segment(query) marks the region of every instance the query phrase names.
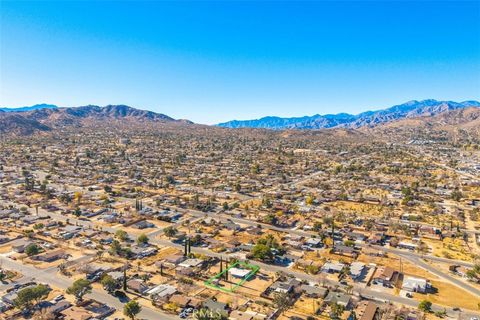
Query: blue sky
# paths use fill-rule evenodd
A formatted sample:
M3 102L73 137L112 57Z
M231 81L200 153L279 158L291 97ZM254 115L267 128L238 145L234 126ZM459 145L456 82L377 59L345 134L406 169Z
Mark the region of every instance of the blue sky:
M293 116L343 112L356 113L370 109L378 109L411 100L429 98L461 101L480 98L480 2L389 1L317 2L200 2L57 1L53 2L0 1L0 107L16 107L45 102L67 107L89 104L125 104L207 124L236 119L252 119L268 115Z

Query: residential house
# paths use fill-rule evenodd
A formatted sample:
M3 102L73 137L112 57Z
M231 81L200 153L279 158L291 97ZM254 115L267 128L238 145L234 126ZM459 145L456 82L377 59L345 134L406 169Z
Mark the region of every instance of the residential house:
M67 254L66 253L63 249L57 249L59 250L50 251L40 255L34 256L32 259L39 261L48 262L52 262L61 259L65 258Z
M127 288L128 288L138 293L143 294L150 288L141 280L137 279L132 279L127 281Z
M372 301L362 301L357 307L355 310L356 312L357 319L362 320L380 320L381 316L379 311L379 307Z
M344 267L345 265L345 264L338 262L327 262L321 267L322 272L331 273L340 273Z
M230 308L227 304L213 300L214 299L208 299L202 303L203 307L210 310L214 312L218 312L226 317L228 317L228 316L230 312Z
M384 286L393 286L395 285L397 281L399 276L399 272L388 266L382 266L378 268L377 268L372 279L374 284L380 284Z
M409 276L404 278L402 286L402 289L406 291L413 292L426 293L430 285L428 280L423 278L411 277Z
M158 267L162 264L167 267L174 268L187 259L186 258L186 257L182 255L171 255L164 258L163 261L158 261L154 264Z
M364 276L367 269L364 263L356 261L350 264L350 274L352 279L355 280L361 279Z
M325 296L324 302L328 304L336 303L340 305L341 305L347 309L349 308L351 301L351 296L343 293L330 291L326 297Z
M300 288L307 297L312 298L319 298L323 299L327 294L328 293L328 289L318 286L314 286L306 284L302 284Z
M146 294L151 296L158 300L167 301L169 297L177 292L177 290L174 286L166 284L160 284L146 291Z

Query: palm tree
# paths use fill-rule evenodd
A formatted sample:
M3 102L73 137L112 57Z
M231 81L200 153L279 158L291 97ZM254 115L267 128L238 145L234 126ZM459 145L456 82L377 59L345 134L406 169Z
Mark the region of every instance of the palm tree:
M353 291L353 285L348 285L345 287L345 291L347 294L351 294Z

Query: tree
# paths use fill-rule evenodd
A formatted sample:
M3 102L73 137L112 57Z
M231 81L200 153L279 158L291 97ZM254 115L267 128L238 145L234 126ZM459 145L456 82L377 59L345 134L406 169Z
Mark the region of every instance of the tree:
M305 268L306 273L311 274L317 274L319 271L319 267L315 265L310 265Z
M61 274L63 275L67 275L67 265L64 263L62 263L58 265L58 269Z
M77 202L77 205L80 205L83 195L82 192L80 192L78 191L74 193L74 198Z
M15 306L20 309L25 309L30 313L32 305L39 303L43 299L47 297L50 290L46 285L40 284L34 287L28 287L23 289L18 292L17 297L14 301Z
M71 195L67 193L64 193L59 196L59 200L63 203L67 204L71 202L72 200Z
M274 297L273 302L275 306L280 312L282 314L290 308L293 304L293 300L291 296L287 293L281 292L282 293L277 293Z
M260 260L265 261L269 261L273 259L273 255L270 247L264 244L259 244L255 245L252 249L252 254L254 258Z
M78 301L82 301L84 295L92 292L92 287L90 282L86 279L78 279L71 286L67 288L66 293L69 294L74 295L75 297Z
M447 312L445 307L444 309L439 311L435 312L435 316L441 318L445 318L443 317L447 316Z
M175 180L173 176L169 175L166 177L167 183L172 185L175 184Z
M149 240L148 236L146 234L142 233L142 234L138 236L137 241L138 244L148 244Z
M115 234L115 237L121 241L126 241L128 238L128 233L126 231L122 230L117 230Z
M318 221L316 221L313 226L313 230L317 232L321 231L322 229L322 222Z
M352 294L353 292L354 286L352 285L347 285L345 288L345 292L348 294Z
M164 228L164 234L169 238L170 238L176 235L178 231L177 230L177 229L171 226Z
M112 292L117 288L118 284L113 278L113 277L107 274L108 275L104 275L101 280L101 283L104 289L108 291L108 292Z
M432 302L431 302L427 300L424 300L420 302L418 306L418 309L424 312L430 312L432 307Z
M390 240L390 246L395 247L397 247L399 243L399 239L396 237L392 237Z
M40 251L40 247L38 245L34 244L30 244L26 247L25 248L25 253L29 256L37 255Z
M110 246L109 253L113 255L119 255L121 254L123 249L122 248L118 240L113 240Z
M44 228L44 224L42 223L38 223L34 225L33 228L33 229L38 230L40 230Z
M323 241L324 245L327 247L332 247L334 243L333 239L330 237L325 237Z
M463 196L462 192L458 190L454 190L451 194L451 199L458 202L463 198Z
M125 316L126 316L133 320L135 319L136 315L140 313L141 312L141 308L140 304L136 301L134 300L130 300L132 301L127 302L124 306L123 312Z
M313 204L314 198L310 195L308 195L305 199L305 200L306 205L310 205L309 206Z
M346 277L350 274L351 270L350 271L350 266L346 265L341 269L341 270L339 275L342 279Z
M277 217L274 214L270 213L263 218L263 222L267 224L276 225L278 221Z
M43 299L47 297L49 292L50 292L50 288L47 286L43 284L40 284L35 287L33 287L33 294L35 303L37 303L37 304Z
M466 275L467 279L471 281L473 281L477 280L477 272L473 269L469 269L471 270L467 270Z
M330 315L332 319L340 319L340 318L343 313L345 309L345 307L344 306L337 303L332 303L330 306L331 313Z
M31 288L27 288L20 290L17 295L17 297L14 301L14 304L18 309L23 310L21 309L28 311L26 312L30 312L32 307L33 301L33 293Z
M355 242L351 240L345 240L344 243L345 246L353 247L355 246Z
M418 252L422 255L424 255L429 252L429 247L425 242L421 241L418 246L417 249Z

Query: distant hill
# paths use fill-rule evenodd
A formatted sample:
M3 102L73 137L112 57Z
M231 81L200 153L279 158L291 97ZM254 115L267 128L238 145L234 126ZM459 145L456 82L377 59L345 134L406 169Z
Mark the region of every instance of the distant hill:
M17 113L4 112L0 112L0 134L29 135L37 132L41 132L50 131L51 128L39 122L20 115Z
M54 109L59 108L55 105L47 104L35 104L37 105L29 106L14 108L0 108L0 112L23 112L35 110L44 109Z
M139 121L143 120L160 121L175 121L174 119L163 114L153 112L134 108L124 105L110 105L103 107L92 105L84 106L70 108L46 109L41 109L33 111L28 115L38 120L49 120L63 118L72 120L79 119L101 119L103 120L108 119L113 120L126 119L130 119Z
M289 118L271 117L265 117L260 119L240 121L236 120L218 124L219 127L234 128L256 128L279 129L309 129L340 128L338 127L349 128L372 127L381 124L408 118L424 116L433 116L448 111L472 107L480 107L480 102L476 101L452 102L454 101L440 101L429 99L420 101L415 100L402 104L393 106L387 109L375 111L369 111L354 115L343 113L337 114L319 115Z
M191 124L191 122L184 120L176 120L166 115L150 111L142 110L123 105L110 105L103 107L92 105L69 108L38 108L30 111L0 112L0 133L10 133L22 135L48 131L60 128L71 127L77 127L101 125L106 126L110 124L124 124L133 125L151 123L168 123Z
M387 136L400 135L412 137L422 134L428 136L432 133L437 136L469 134L473 137L480 137L480 103L476 101L466 101L458 103L451 101L424 100L422 101L412 101L386 109L377 111L370 111L354 115L344 113L332 115L317 115L309 117L290 118L266 117L258 120L244 121L234 121L218 125L219 127L234 128L263 128L285 130L285 134L289 135L300 131L294 129L306 129L303 133L316 132L312 129L333 128L344 136L355 134L373 134L373 136ZM150 111L137 109L126 105L110 105L102 107L94 105L69 108L49 107L39 107L26 111L8 111L0 110L0 134L27 135L71 128L81 128L116 127L124 129L149 129L173 127L183 129L195 126L201 127L187 120L176 120L166 115Z
M366 133L370 132L376 135L392 137L399 134L406 135L413 139L438 136L449 137L458 137L467 138L472 137L480 140L480 108L476 107L468 107L447 111L428 117L422 116L411 118L407 118L396 121L381 124L373 128L364 127L359 129Z

